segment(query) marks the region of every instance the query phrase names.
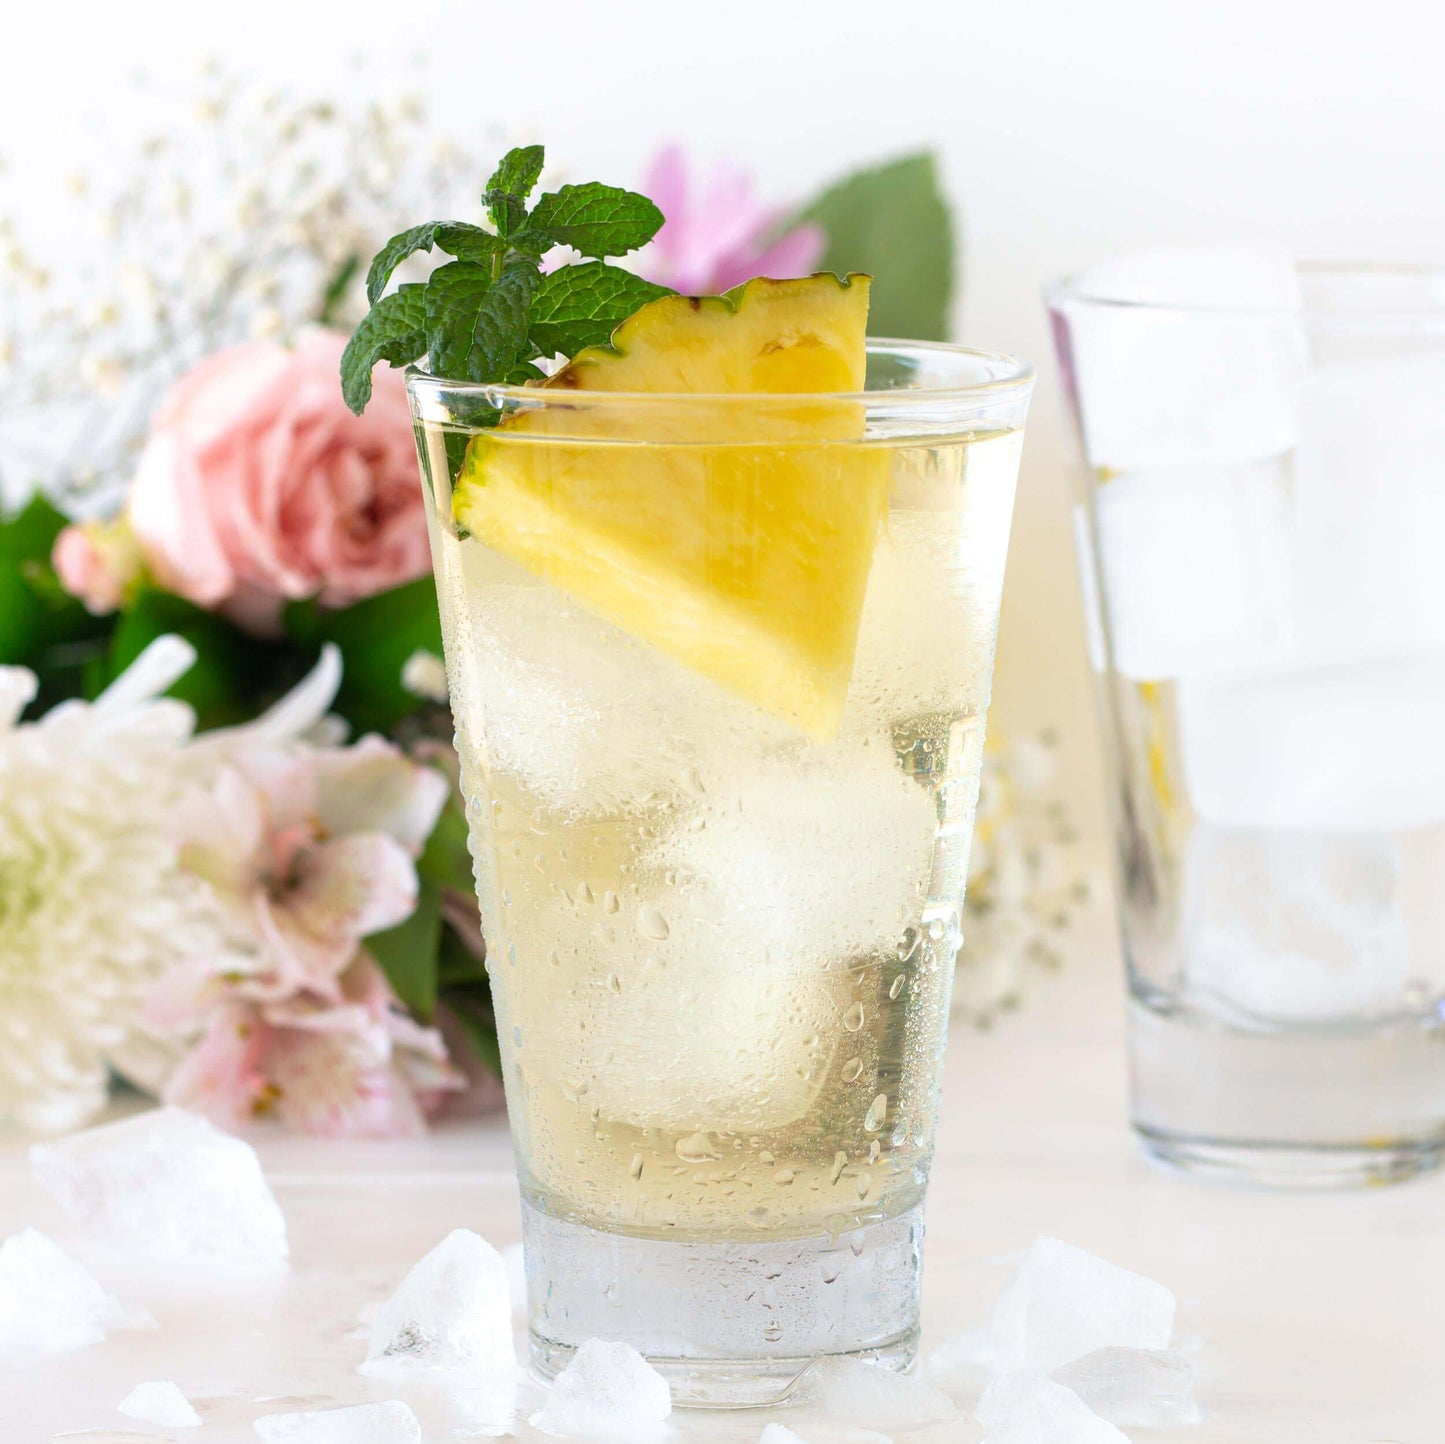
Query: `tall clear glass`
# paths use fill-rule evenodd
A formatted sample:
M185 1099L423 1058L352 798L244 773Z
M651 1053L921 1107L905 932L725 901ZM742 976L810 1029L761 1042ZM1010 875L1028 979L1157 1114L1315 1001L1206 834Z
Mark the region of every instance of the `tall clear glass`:
M533 1360L550 1375L590 1336L629 1341L665 1373L679 1403L762 1403L777 1398L814 1356L857 1353L903 1367L916 1349L922 1217L1015 481L1032 373L1012 360L933 344L870 343L867 391L854 396L686 396L471 386L410 372L457 734L521 1188Z
M1328 1185L1401 1178L1438 1163L1445 1140L1445 508L1445 272L1389 267L1292 267L1239 253L1193 259L1158 253L1143 268L1193 298L1176 304L1141 303L1120 271L1062 282L1049 295L1058 350L1082 445L1078 545L1112 781L1122 935L1128 970L1133 1123L1148 1150L1185 1168L1280 1184Z

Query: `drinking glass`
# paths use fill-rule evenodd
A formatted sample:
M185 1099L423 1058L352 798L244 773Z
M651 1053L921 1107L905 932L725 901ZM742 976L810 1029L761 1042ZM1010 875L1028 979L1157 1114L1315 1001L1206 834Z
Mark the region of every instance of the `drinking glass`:
M1445 1138L1445 305L1445 272L1399 267L1302 266L1240 252L1154 256L1058 284L1047 298L1081 450L1077 540L1111 783L1121 928L1127 973L1133 1123L1147 1150L1183 1168L1277 1184L1327 1185L1400 1178L1438 1163Z
M687 396L468 385L409 371L451 689L521 1193L533 1360L549 1376L590 1336L630 1342L666 1375L680 1404L760 1404L777 1398L814 1356L852 1353L903 1368L916 1350L922 1219L1018 458L1032 374L1015 360L938 345L871 342L863 394Z

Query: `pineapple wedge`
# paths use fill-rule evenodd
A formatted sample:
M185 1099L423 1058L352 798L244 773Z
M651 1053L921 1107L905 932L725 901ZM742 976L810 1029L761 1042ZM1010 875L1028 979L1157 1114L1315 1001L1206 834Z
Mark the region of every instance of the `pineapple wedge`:
M808 394L862 391L869 277L820 274L802 280L753 280L724 297L665 297L644 307L615 330L610 347L587 348L545 384L550 391L666 393L670 404L650 408L645 401L556 403L515 414L471 442L453 494L455 519L475 537L632 634L820 741L833 737L842 716L874 546L886 511L889 473L886 451L864 444L864 412L859 401L807 400ZM729 398L758 392L774 398L750 407ZM695 404L677 404L678 393L698 396Z

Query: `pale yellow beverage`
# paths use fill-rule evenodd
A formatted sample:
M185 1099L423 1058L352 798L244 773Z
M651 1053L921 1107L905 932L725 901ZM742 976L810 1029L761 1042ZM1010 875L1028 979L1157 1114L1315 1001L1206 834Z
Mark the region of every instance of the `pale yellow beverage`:
M466 434L418 408L453 706L527 1228L534 1348L546 1368L589 1333L627 1338L706 1401L754 1396L717 1381L731 1359L777 1378L842 1334L862 1331L848 1346L895 1361L911 1353L916 1327L917 1252L975 804L1023 412L930 433L810 443L806 464L846 488L860 478L880 491L860 565L856 633L831 718L787 679L787 631L755 680L716 663L707 631L754 624L690 596L687 627L650 642L612 620L631 606L592 589L585 600L457 524L450 494ZM488 434L489 466L505 471L508 448L554 447L560 471L585 474L590 448L615 472L631 446L649 476L692 475L699 449L645 444L512 437L504 426ZM761 1269L775 1298L744 1301L743 1279ZM589 1239L613 1239L603 1265Z

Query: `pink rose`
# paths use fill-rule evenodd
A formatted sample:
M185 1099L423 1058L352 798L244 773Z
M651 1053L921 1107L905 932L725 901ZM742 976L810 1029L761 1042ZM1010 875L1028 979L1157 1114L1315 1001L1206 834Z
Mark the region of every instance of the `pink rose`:
M400 372L378 372L373 401L358 418L343 403L337 371L346 336L316 327L302 334L292 349L270 341L247 342L209 356L178 381L160 403L129 495L129 521L159 582L204 607L219 608L263 629L274 624L282 599L317 596L324 606L341 606L416 578L429 570L428 540L410 417Z

